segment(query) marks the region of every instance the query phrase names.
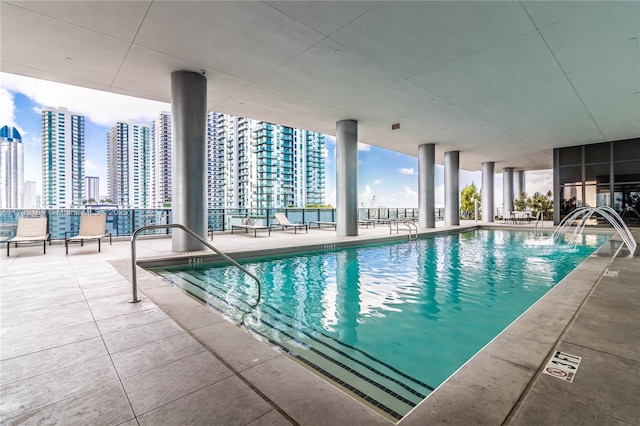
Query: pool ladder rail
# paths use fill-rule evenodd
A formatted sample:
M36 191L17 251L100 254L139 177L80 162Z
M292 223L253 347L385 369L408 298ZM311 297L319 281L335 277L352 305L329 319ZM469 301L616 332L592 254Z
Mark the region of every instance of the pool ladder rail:
M259 280L256 276L230 257L212 245L206 240L192 230L180 224L174 223L175 224L153 225L148 225L137 229L131 236L131 249L132 271L132 299L129 303L134 303L141 302L137 295L136 245L135 244L137 237L140 233L147 230L177 228L182 230L226 260L252 278L257 283L257 298L255 303L251 306L255 308L261 302L261 285Z
M409 231L408 241L417 240L418 236L418 226L416 225L414 220L406 218L397 218L390 222L390 235L392 232L392 225L395 221L395 229L397 235L399 232L399 225L401 224L407 227ZM413 233L415 230L415 234Z

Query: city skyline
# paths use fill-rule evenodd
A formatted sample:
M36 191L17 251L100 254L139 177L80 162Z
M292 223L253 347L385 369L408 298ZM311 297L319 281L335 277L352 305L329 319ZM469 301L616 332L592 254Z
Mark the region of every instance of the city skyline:
M43 106L62 107L85 116L86 152L86 175L100 177L100 196L107 195L107 174L106 159L108 130L118 121L138 121L150 124L162 111L170 111L170 104L136 98L8 74L1 72L0 101L0 124L18 127L23 137L25 156L25 180L37 181L38 192L42 190L40 112ZM359 142L359 166L358 181L359 207L417 207L417 158L368 145ZM325 203L335 207L335 136L326 134L325 141L326 150L325 165L326 184ZM547 170L527 172L526 185L527 194L552 190L551 172ZM436 165L436 207L444 206L444 191L443 166ZM481 175L479 171L468 171L460 170L460 189L472 183L481 188ZM495 177L495 206L500 207L502 203L502 173L497 173Z

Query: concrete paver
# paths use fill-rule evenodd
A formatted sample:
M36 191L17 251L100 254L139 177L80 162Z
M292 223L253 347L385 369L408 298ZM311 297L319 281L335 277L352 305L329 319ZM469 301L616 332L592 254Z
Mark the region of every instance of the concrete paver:
M143 270L138 270L141 303L131 304L130 242L126 240L103 245L101 254L90 246L74 246L66 257L63 244L53 244L44 256L37 247L21 247L1 259L0 421L7 424L200 424L249 425L392 424L381 416L230 323L175 288ZM639 352L640 264L638 254L634 257L592 256L563 282L508 329L399 423L403 424L497 424L640 425ZM389 237L389 228L361 229L359 238L337 238L334 231L310 230L308 234L273 232L271 237L214 234L214 245L227 252L281 250ZM549 356L557 348L584 357L573 384L540 373ZM159 258L172 256L169 239L142 239L138 241L138 258ZM606 268L619 271L615 278L601 276ZM193 252L182 256L200 256L205 252ZM637 241L640 230L633 230ZM436 232L448 230L440 225Z

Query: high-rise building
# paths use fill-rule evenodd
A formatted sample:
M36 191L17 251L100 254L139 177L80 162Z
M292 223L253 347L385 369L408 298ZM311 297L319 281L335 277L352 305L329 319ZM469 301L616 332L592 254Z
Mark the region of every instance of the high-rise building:
M23 208L23 172L24 162L22 141L21 136L17 129L7 126L0 128L0 208Z
M86 176L85 180L86 200L89 201L93 200L93 202L97 202L100 200L99 193L99 177L95 176Z
M42 177L43 181L42 196L42 203L44 208L62 208L81 207L84 197L85 149L85 121L84 116L70 112L65 108L59 108L43 107L41 115L42 147Z
M225 153L224 148L225 144L224 137L218 137L219 134L225 130L227 120L232 120L236 118L211 111L207 115L207 205L208 209L224 208L225 174Z
M325 159L326 149L324 139L324 135L314 132L298 129L294 129L296 142L294 155L295 185L295 198L300 206L317 205L325 205Z
M24 202L23 207L29 209L34 209L40 207L39 198L37 194L36 181L24 181Z
M150 126L131 122L118 122L110 130L107 137L108 146L107 161L108 185L109 198L122 208L151 208L153 203L152 169L151 164L152 158L150 138Z
M324 157L324 135L318 133L260 121L213 112L209 112L207 137L208 155L208 208L265 208L304 207L310 204L324 204L325 180Z
M153 208L159 208L169 206L171 202L172 181L171 180L172 172L171 167L172 145L172 139L171 114L168 112L162 112L153 121L151 128L151 138L153 147L151 150L151 161L153 177L152 176L153 194Z

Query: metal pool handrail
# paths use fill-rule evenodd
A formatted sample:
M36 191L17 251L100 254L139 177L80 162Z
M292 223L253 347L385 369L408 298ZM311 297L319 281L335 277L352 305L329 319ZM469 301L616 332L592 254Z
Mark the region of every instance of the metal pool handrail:
M248 275L256 281L258 291L257 300L253 307L260 303L261 297L261 287L259 279L253 274L233 259L209 243L203 238L190 229L180 224L165 224L163 225L149 225L139 228L132 234L131 239L132 278L132 298L131 303L136 303L140 301L137 296L137 282L136 259L136 249L135 242L138 235L142 231L154 229L160 229L177 228L182 230L216 253Z

